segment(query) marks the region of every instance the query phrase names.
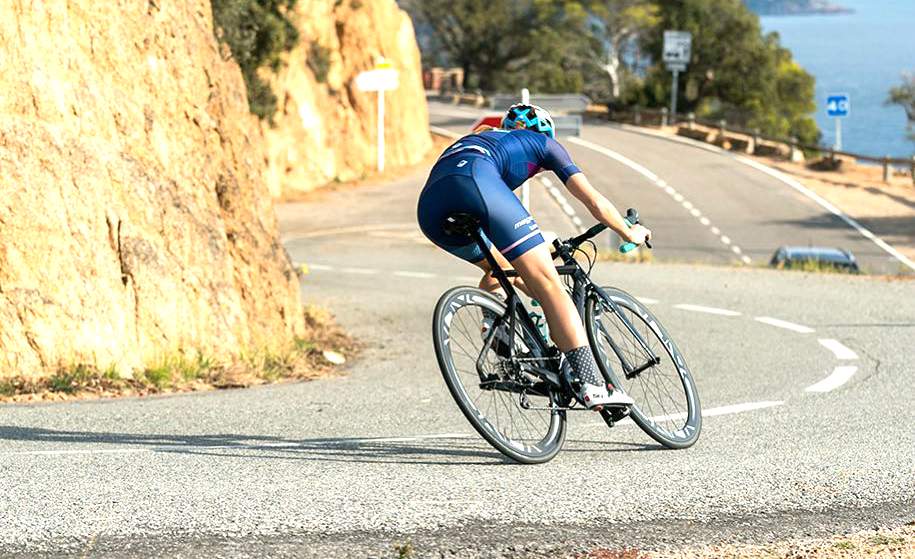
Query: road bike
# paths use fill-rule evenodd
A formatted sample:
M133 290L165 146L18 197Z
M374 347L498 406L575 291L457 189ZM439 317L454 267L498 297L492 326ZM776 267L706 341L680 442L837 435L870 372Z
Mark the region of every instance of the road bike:
M565 441L568 411L587 411L569 377L563 355L538 328L510 280L518 272L501 268L489 252L478 218L459 212L445 219L446 232L471 238L480 246L506 296L505 300L475 287L454 287L443 294L436 305L433 320L433 337L437 360L448 389L468 421L485 440L509 458L527 464L547 462L557 455ZM597 286L589 277L596 258L580 247L606 229L602 223L577 236L553 243L553 256L563 262L555 268L563 278L583 322L600 371L607 383L622 389L636 401L630 408L605 408L598 411L608 426L630 419L662 446L676 450L694 445L701 431L701 411L697 388L682 353L661 323L638 299L617 288ZM638 212L631 208L626 214L629 225L638 223ZM574 256L585 255L587 271ZM630 242L620 250L635 248Z

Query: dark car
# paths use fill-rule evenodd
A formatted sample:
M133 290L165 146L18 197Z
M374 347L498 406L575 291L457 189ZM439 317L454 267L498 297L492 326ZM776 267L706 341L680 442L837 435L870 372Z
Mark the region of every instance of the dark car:
M819 269L826 267L850 273L860 273L860 269L854 256L850 251L829 247L799 246L782 246L777 249L770 262L770 266L782 268Z

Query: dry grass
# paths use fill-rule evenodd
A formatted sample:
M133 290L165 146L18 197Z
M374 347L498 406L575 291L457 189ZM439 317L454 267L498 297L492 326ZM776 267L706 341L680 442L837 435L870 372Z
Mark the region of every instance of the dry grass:
M61 400L128 396L245 387L261 384L291 380L307 380L336 374L340 367L327 359L327 352L334 352L349 360L358 352L358 344L337 325L328 311L315 307L306 307L305 314L306 332L284 348L259 348L245 353L231 362L221 362L194 351L164 356L128 378L123 377L113 368L104 371L82 364L64 366L49 375L35 378L17 377L0 379L0 402L56 401Z
M692 547L665 551L641 551L633 549L616 550L599 548L577 557L581 559L910 559L915 558L915 521L905 526L894 529L881 529L819 539L793 540L763 545L731 544Z

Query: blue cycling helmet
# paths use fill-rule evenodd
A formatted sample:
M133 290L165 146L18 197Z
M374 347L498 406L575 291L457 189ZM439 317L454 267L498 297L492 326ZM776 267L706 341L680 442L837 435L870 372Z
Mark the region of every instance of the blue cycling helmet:
M522 129L526 129L545 134L551 138L555 138L555 130L553 120L548 111L538 106L518 103L511 106L508 110L502 122L502 128L507 130Z

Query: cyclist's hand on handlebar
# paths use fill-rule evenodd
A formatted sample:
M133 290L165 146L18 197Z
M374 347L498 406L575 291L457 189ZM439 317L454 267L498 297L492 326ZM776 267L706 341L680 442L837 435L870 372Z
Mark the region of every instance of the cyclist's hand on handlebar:
M651 239L652 234L649 229L639 224L635 224L626 231L627 237L627 241L640 245Z

